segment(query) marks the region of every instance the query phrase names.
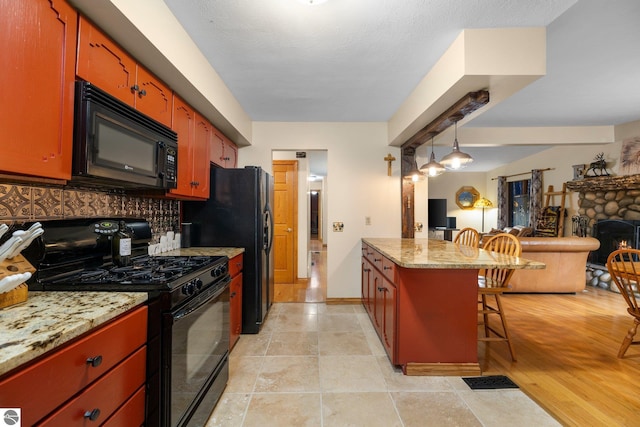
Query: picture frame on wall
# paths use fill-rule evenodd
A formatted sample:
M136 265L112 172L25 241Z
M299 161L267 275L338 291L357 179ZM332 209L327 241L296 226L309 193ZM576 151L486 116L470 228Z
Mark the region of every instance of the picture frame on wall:
M456 196L455 200L457 205L462 209L473 209L474 203L479 199L480 195L478 191L474 187L470 186L463 186L456 192Z
M640 137L634 137L623 140L620 157L619 172L620 175L634 175L640 173Z

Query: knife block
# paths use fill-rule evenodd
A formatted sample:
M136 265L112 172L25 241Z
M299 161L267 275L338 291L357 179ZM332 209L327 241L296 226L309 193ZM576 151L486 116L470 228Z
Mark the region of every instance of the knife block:
M3 260L0 264L0 279L1 279L9 275L17 274L26 272L35 273L36 270L20 253L12 259ZM4 293L0 293L0 309L21 303L27 301L28 297L28 287L24 282L10 291Z

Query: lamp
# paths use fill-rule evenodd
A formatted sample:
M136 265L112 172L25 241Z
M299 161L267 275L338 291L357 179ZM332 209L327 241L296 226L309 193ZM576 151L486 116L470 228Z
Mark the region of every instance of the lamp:
M449 154L442 158L441 163L446 169L455 170L459 169L464 167L473 161L473 158L469 154L461 152L459 149L459 144L457 138L457 121L455 121L455 134L452 153Z
M413 182L423 181L425 178L425 176L417 167L416 161L414 159L412 169L406 173L403 177L403 179L412 181Z
M473 206L475 208L481 208L482 210L482 231L484 234L484 221L485 209L493 207L493 205L491 201L483 197L482 197L475 202Z
M445 171L445 167L439 163L435 161L435 157L433 149L433 136L431 139L431 148L432 148L430 157L429 162L421 166L419 170L423 173L428 175L430 177L441 175Z

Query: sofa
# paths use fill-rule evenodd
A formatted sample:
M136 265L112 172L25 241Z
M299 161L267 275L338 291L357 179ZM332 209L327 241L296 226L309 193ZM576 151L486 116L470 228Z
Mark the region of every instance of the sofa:
M546 268L541 270L515 270L510 282L511 292L532 293L572 293L579 292L585 289L586 281L586 263L589 252L599 248L600 242L592 237L518 237L522 247L522 258L546 263Z

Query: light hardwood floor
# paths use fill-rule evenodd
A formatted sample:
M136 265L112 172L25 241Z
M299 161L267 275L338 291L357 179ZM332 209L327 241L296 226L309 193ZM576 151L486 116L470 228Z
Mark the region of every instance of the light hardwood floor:
M309 270L309 278L305 279L298 279L295 283L289 284L280 284L276 283L274 287L274 302L313 302L317 303L326 301L326 271L327 249L320 240L313 239L310 242L307 261Z
M511 362L507 347L504 343L479 343L479 354L483 375L505 374L515 381L522 390L566 426L640 426L640 347L631 347L623 360L616 357L623 338L632 323L632 317L626 313L626 306L621 296L615 293L587 286L586 291L576 294L557 295L547 294L513 294L503 296L503 302L516 352L518 362Z
M615 293L587 286L585 291L575 294L508 294L502 298L516 352L517 362L512 362L505 342L479 343L478 347L480 364L484 375L504 374L508 376L518 384L522 390L563 424L569 426L640 426L640 346L632 346L622 360L616 357L620 345L633 320L626 312L626 306L621 296ZM313 262L310 279L296 284L276 285L276 300L282 302L324 302L326 298L326 250L315 240L309 262Z

